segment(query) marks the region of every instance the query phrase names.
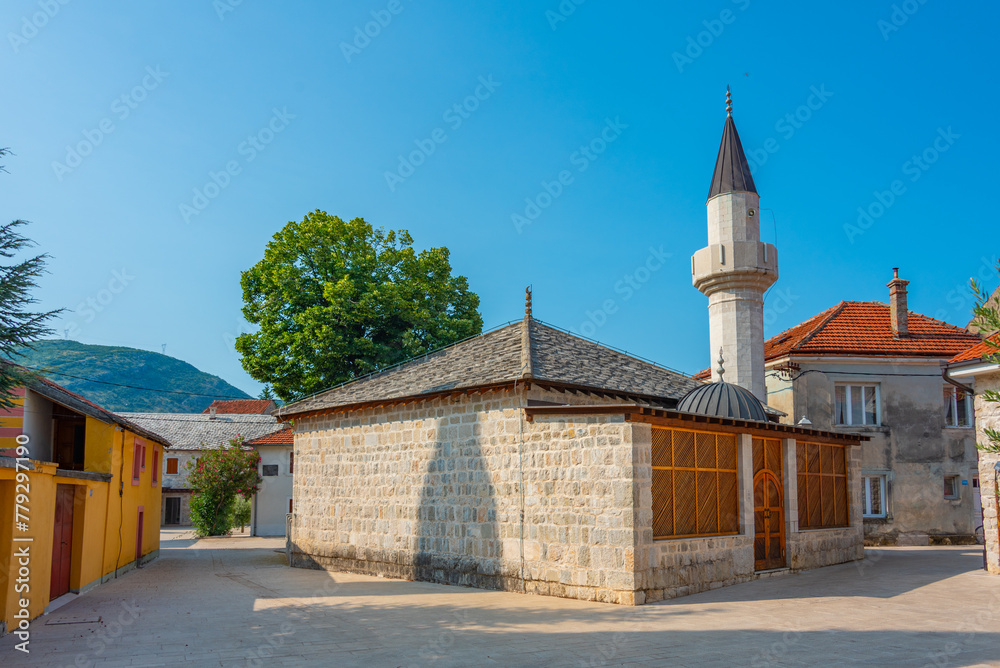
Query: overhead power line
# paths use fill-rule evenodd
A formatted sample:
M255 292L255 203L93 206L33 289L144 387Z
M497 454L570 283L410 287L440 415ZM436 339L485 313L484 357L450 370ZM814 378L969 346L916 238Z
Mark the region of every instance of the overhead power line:
M242 400L247 400L249 396L243 396L188 392L177 390L171 390L151 388L94 379L37 367L26 367L32 370L45 374L67 377L90 382L120 387L145 391L175 394L190 396L227 399Z

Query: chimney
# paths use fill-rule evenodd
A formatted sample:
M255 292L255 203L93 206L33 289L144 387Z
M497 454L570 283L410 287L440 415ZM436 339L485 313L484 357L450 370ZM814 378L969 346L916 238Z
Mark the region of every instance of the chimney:
M907 289L908 281L900 279L898 273L898 268L893 268L894 278L887 285L890 289L890 301L889 305L892 330L895 337L900 338L908 336L908 322Z
M210 414L209 419L212 420L212 419L216 419L216 414L217 408L213 405L209 407ZM904 305L905 303L905 295L904 297Z

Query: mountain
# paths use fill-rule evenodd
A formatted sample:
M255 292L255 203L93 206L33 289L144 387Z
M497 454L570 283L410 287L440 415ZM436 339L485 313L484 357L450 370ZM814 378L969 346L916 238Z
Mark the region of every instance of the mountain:
M214 399L239 399L252 397L218 377L201 371L186 362L161 354L133 348L89 345L70 340L48 340L35 343L34 348L21 351L24 355L15 360L20 364L42 371L47 378L111 411L201 413Z

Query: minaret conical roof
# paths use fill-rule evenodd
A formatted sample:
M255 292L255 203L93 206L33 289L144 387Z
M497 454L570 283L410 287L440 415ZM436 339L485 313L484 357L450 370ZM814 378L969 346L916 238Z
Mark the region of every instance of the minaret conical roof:
M731 112L731 99L727 89L727 115L722 139L712 180L708 199L720 194L732 192L751 192L757 194L751 173Z

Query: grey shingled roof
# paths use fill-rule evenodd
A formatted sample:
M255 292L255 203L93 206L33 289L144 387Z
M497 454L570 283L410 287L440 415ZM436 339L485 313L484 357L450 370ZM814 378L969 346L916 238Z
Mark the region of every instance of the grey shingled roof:
M173 449L198 449L228 445L231 439L251 440L282 429L284 425L269 415L243 414L218 414L214 417L204 414L172 413L119 413L126 420L167 437Z
M734 192L757 192L747 160L732 116L728 115L726 121L708 197L710 199L719 194Z
M381 372L358 379L283 407L277 413L283 417L363 403L415 397L453 390L511 383L517 378L601 391L611 391L658 399L663 404L673 406L679 398L702 383L678 373L549 326L536 320L531 319L508 325ZM526 322L530 333L530 366L522 361L523 333Z

